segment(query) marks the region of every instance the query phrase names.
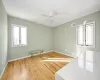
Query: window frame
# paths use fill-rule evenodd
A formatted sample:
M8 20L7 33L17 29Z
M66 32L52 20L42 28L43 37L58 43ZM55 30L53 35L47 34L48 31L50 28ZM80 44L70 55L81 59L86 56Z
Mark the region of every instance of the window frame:
M76 44L77 42L77 45L84 46L84 37L83 38L83 44L81 45L82 44L78 44L78 34L78 30L79 26L83 26L81 25L77 25L76 34L77 32L76 36L77 36L76 40L77 38L76 42L77 40ZM82 28L84 29L84 27ZM84 36L84 34L82 35ZM84 31L85 30L83 30L83 31Z
M95 24L96 26L95 21L91 21L93 22L87 22L84 26L84 35L83 36L84 40L84 44L83 45L79 44L78 43L78 27L82 25L80 24L81 25L77 25L76 32L76 42L78 46L89 47L95 47ZM86 25L90 25L88 24L93 24L93 45L86 45Z
M12 47L18 47L23 46L27 46L27 30L27 26L18 25L14 24L12 24L11 27L11 35L12 39L11 37L12 41L11 39ZM19 45L14 45L13 41L14 43L13 38L13 26L18 26L19 28ZM21 27L22 27L26 28L26 44L24 45L25 44L21 44Z

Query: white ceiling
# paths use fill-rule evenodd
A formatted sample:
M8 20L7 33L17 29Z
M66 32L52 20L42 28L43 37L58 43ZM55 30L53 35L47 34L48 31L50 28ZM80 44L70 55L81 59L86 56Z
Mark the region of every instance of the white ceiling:
M56 26L57 26L64 23L80 17L87 15L100 10L100 0L3 0L4 5L6 10L9 15L23 19L24 19L34 22L41 24L42 24L53 27ZM65 13L67 14L62 14L58 15L53 18L54 22L52 22L52 24L48 21L46 17L45 17L40 14L45 14L49 15L52 10L55 10L60 13Z

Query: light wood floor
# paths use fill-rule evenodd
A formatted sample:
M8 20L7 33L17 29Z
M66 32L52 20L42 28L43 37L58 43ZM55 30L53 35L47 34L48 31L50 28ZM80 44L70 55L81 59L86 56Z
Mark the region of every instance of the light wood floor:
M67 56L54 52L49 52L49 53L36 56L32 57L19 60L11 62L9 62L1 79L2 80L55 80L55 73L65 65L69 63L72 59L72 57Z

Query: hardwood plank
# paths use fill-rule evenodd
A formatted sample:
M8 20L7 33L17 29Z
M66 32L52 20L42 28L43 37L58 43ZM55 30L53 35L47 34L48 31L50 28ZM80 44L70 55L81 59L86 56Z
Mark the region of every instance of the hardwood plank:
M15 61L9 62L1 79L2 80L54 80L55 78L55 73L65 65L69 63L72 59L72 57L66 56L65 55L54 52L50 52L48 53L39 55L28 58L23 59Z

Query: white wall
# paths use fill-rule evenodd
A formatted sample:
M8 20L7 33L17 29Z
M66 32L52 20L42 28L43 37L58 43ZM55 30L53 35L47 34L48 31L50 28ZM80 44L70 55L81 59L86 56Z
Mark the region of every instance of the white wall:
M10 60L18 58L27 56L29 51L32 50L43 49L44 51L48 51L53 50L53 31L51 27L46 26L38 24L24 20L16 18L9 16L8 15L8 19L9 31L9 39L8 54L8 60ZM27 36L28 38L27 39L28 41L27 46L23 47L12 47L11 42L12 42L11 39L11 26L12 24L23 25L23 26L27 26L27 31L28 29Z
M66 54L70 55L74 57L78 55L88 49L90 50L99 51L100 51L100 11L95 13L94 13L83 17L69 22L62 25L58 26L54 28L54 46L55 50L63 53ZM95 31L96 32L95 35L95 40L96 44L95 42L95 48L89 48L77 46L76 41L76 27L71 27L72 22L73 23L74 23L78 24L76 25L81 24L85 21L87 20L88 22L95 21L96 22Z
M7 15L5 9L3 5L2 0L0 0L0 76L6 64L7 60Z
M78 19L72 21L56 27L52 28L42 25L31 22L24 20L19 19L9 16L8 16L9 32L9 45L8 50L9 48L8 56L8 60L14 59L26 56L28 55L28 51L38 49L42 49L46 51L54 50L57 51L61 52L65 54L70 55L74 57L75 57L86 50L87 49L96 51L100 51L100 35L99 37L100 31L100 11L95 13L94 13ZM96 34L96 40L95 38L96 43L95 48L89 48L77 46L76 41L76 27L71 27L71 24L74 23L78 24L82 24L86 19L88 22L95 21L96 23L96 32L95 30ZM11 39L11 24L15 24L27 26L28 28L28 45L25 47L12 47L11 42L12 42Z

